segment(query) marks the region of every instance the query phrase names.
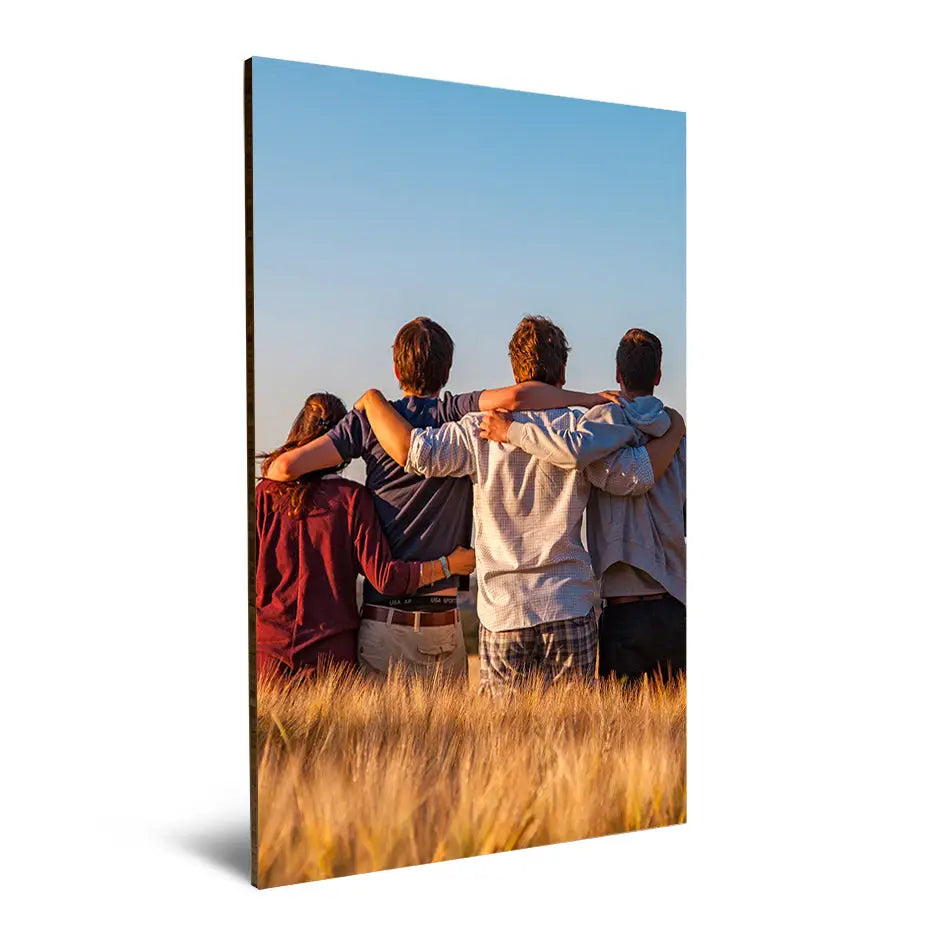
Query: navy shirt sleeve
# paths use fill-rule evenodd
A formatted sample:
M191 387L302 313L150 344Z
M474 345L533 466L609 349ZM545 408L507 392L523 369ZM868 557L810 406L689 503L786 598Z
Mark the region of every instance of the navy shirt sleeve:
M364 451L364 442L365 430L363 413L352 410L332 429L327 434L339 453L343 460L349 460L363 456Z
M440 414L444 422L458 421L467 414L480 411L479 404L482 392L481 390L455 395L445 391L439 399Z

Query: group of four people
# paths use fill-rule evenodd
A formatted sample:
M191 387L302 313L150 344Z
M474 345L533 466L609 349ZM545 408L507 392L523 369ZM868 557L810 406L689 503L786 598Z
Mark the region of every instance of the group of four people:
M561 329L543 316L523 318L508 344L515 385L458 395L443 392L452 365L453 341L442 327L423 316L403 326L393 343L394 371L405 397L390 403L376 390L367 391L350 412L331 394L310 395L284 444L264 459L262 480L257 487L257 654L259 670L270 667L289 673L336 661L356 665L367 675L434 673L465 679L467 658L457 602L457 587L477 564L481 688L499 691L535 671L549 683L573 674L589 678L598 673L628 678L657 673L667 676L685 669L685 444L683 419L652 395L661 378L661 343L652 333L635 328L625 334L615 353L618 390L592 394L563 390L569 346ZM355 457L366 461L365 487L335 475ZM604 608L598 624L594 612L597 579ZM365 575L363 605L357 608L356 578ZM584 510L587 515L588 553L581 540ZM467 548L475 528L475 553Z

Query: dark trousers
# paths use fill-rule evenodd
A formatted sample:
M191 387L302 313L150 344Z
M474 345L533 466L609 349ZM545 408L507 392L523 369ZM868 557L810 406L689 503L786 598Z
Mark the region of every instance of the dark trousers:
M686 606L669 595L661 599L604 605L599 625L599 672L601 677L612 676L633 680L659 673L666 679L686 670Z

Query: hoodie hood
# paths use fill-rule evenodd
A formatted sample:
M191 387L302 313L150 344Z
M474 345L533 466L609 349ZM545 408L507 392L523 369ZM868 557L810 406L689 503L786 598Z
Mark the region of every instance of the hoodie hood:
M634 401L629 401L623 397L619 398L620 403L626 413L630 423L651 437L659 437L664 435L670 427L671 421L669 415L665 412L663 403L657 397L650 395L637 397Z

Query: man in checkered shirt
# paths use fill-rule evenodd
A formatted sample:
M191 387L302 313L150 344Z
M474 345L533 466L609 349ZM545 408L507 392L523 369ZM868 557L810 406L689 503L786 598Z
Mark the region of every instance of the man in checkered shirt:
M592 680L596 668L597 628L594 610L596 587L589 556L581 540L582 521L591 487L583 469L590 463L621 449L616 465L623 478L622 489L638 495L647 492L668 467L681 439L677 430L636 448L622 448L629 439L625 428L606 424L582 444L576 470L562 469L535 458L510 444L489 443L478 434L483 414L474 413L435 429L413 429L377 391L370 391L355 405L363 409L383 449L410 472L427 477L469 477L473 483L475 539L477 570L481 687L495 692L536 671L547 684L573 674ZM521 321L508 347L516 382L535 380L563 387L569 346L561 329L544 317L529 317ZM571 430L577 425L577 412L566 409L514 413L514 420Z

